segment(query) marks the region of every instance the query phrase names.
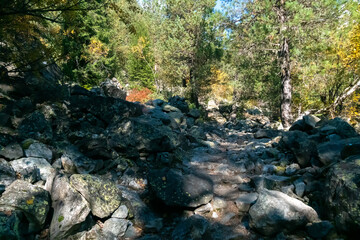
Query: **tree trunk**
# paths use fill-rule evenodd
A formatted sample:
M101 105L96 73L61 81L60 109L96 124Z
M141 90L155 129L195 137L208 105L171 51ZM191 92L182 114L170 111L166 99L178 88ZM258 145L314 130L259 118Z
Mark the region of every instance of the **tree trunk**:
M336 107L342 104L346 98L347 98L352 94L359 88L360 88L360 79L358 79L353 86L346 88L342 95L338 96L334 102L331 106L332 110L335 112Z
M279 56L281 75L281 106L280 108L281 120L284 127L287 128L290 126L290 122L292 117L291 114L291 102L292 94L291 79L290 58L290 54L288 38L284 35L287 29L286 24L287 18L286 20L285 0L278 0L277 3L278 7L277 11L280 22L280 36L282 39L281 48L279 52Z
M197 88L195 80L196 82L196 80L193 73L193 71L191 68L190 73L190 86L191 90L190 88L191 93L190 91L191 102L195 104L196 108L199 108L200 105L198 99Z

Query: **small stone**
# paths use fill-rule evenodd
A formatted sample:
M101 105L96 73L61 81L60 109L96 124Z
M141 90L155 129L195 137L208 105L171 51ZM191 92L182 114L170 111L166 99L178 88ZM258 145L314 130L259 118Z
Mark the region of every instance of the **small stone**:
M299 164L295 163L292 164L286 167L285 172L286 175L290 176L296 173L300 168Z
M228 204L227 203L224 199L217 197L215 197L212 202L212 205L215 210L223 209L227 207Z
M124 219L115 218L111 218L107 220L104 223L102 230L102 234L104 237L104 239L120 239L120 237L124 236L128 226L129 221Z
M121 205L113 214L111 217L114 218L126 219L128 215L129 211L127 207L125 205Z
M213 208L211 204L209 203L207 204L202 206L196 209L195 208L195 212L194 210L195 214L199 214L200 215L211 212L212 210L213 212Z
M304 182L299 182L295 183L295 192L297 196L302 197L303 197L304 193L305 193L306 185Z

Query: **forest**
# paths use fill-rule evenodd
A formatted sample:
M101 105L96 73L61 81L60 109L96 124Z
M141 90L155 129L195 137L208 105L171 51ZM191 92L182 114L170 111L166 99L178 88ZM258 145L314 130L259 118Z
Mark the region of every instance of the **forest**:
M261 106L267 110L272 118L281 121L286 127L303 112L324 113L334 116L340 113L355 124L359 118L359 98L360 74L359 70L360 54L360 9L358 1L332 0L309 1L303 0L284 0L250 1L242 0L226 1L204 0L195 1L185 0L93 0L89 1L79 0L72 1L54 0L26 0L8 1L2 0L0 7L0 50L1 67L14 72L34 71L54 62L63 69L63 83L76 83L88 89L114 76L128 92L135 91L131 99L142 102L155 98L165 99L174 95L184 96L195 106L213 99L218 103L232 104L236 102L237 107L250 106Z
M239 240L338 240L356 239L360 230L360 0L59 0L0 0L0 240Z

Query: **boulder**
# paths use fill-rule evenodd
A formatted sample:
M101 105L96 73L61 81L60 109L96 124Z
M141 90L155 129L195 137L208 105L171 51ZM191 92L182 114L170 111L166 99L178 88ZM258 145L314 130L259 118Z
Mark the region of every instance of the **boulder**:
M91 173L100 169L103 167L103 161L101 160L97 160L91 159L82 154L76 147L72 146L68 146L65 150L63 156L62 154L61 161L65 172L72 173L77 173L84 174Z
M312 157L316 156L316 142L313 141L309 139L307 134L303 132L299 131L295 131L285 132L281 140L280 144L281 144L286 148L291 150L300 166L305 167L309 165Z
M85 174L75 174L70 177L70 183L73 188L80 192L83 197L88 201L90 205L91 211L94 215L100 218L104 218L109 216L120 206L121 200L121 193L113 182L107 181L91 175Z
M325 191L326 203L328 207L328 211L329 217L335 221L335 227L349 236L354 236L360 233L360 194L359 190L360 184L360 155L356 155L348 158L347 159L336 164L332 167L327 176L326 188Z
M54 210L54 212L50 226L50 238L55 240L59 239L65 239L69 236L81 230L90 212L90 208L89 204L82 195L71 186L67 177L63 175L57 175L54 180L52 187L51 195L52 201L52 207Z
M258 193L242 193L235 201L235 203L240 212L246 212L250 209L251 205L253 205L256 201L258 198Z
M23 150L19 144L17 143L13 143L8 145L4 148L2 150L0 146L0 157L4 157L5 159L12 160L20 158L24 156L23 151Z
M16 180L10 185L2 195L0 199L0 212L13 211L20 211L26 217L27 221L21 220L22 224L28 224L28 232L35 232L41 230L44 226L50 207L50 196L48 192L42 188L33 185L25 181L20 180Z
M178 96L174 96L168 99L168 101L169 105L173 106L181 110L181 112L185 113L185 114L189 112L189 107L187 103L184 98Z
M122 236L124 236L129 224L129 221L124 219L114 218L110 218L104 222L101 233L101 235L104 237L99 239L121 239Z
M278 191L272 191L264 189L259 193L259 197L255 204L251 207L249 212L250 216L250 226L258 231L262 234L267 236L271 236L285 230L292 231L298 228L303 227L307 224L318 220L318 216L315 210L298 200Z
M182 240L186 239L199 240L206 239L204 236L210 225L208 221L203 217L199 215L194 215L179 223L172 233L172 235L171 239L176 240Z
M291 179L290 177L274 175L258 175L260 176L255 176L252 178L252 182L254 183L256 190L261 190L265 188L270 190L277 189L279 190L282 187L289 185L291 183Z
M343 157L347 157L347 154L351 154L350 148L351 149L353 145L355 146L360 142L360 138L350 138L348 139L343 139L338 141L326 142L318 145L317 148L319 159L324 165L327 165L340 161L342 153L343 153ZM350 150L348 151L343 151L346 147Z
M114 218L126 219L128 217L129 211L127 207L125 206L127 205L121 205L112 215L111 217Z
M150 171L149 176L149 182L150 186L156 197L163 201L164 204L169 206L190 207L195 208L210 202L213 196L213 185L212 181L204 176L199 175L190 173L188 174L183 174L181 171L173 169L163 169L161 170L154 170Z
M191 118L198 119L201 115L201 114L200 110L196 109L192 109L188 112L188 116L193 117Z
M170 127L163 125L161 121L154 119L146 117L142 117L140 118L130 118L124 119L113 125L108 128L109 136L109 143L111 147L118 151L127 151L130 149L135 149L141 152L166 152L174 150L180 143L179 137L172 131Z
M336 128L336 133L339 135L343 138L350 138L357 137L358 135L355 129L348 123L344 120L340 118L335 118L327 122L327 124Z
M5 191L5 188L10 185L10 184L16 180L16 174L14 170L9 163L5 160L1 158L0 159L0 194Z
M48 148L48 146L42 143L35 142L30 145L28 149L25 149L25 153L26 157L44 158L45 159L50 162L51 162L53 155L52 151Z
M53 132L50 124L46 119L43 113L39 112L34 112L23 120L20 124L18 128L18 130L20 137L24 139L31 138L36 140L48 142L52 140L53 136Z
M10 163L13 169L17 172L24 176L26 176L32 171L35 169L39 169L40 173L40 176L42 180L46 181L51 174L54 170L54 169L46 159L42 158L36 158L30 157L28 158L23 158L12 161Z
M119 82L116 78L111 78L113 79L108 79L100 84L100 86L105 96L122 99L123 100L125 100L127 95L126 91L124 90Z
M267 129L259 129L256 133L255 131L254 138L258 139L265 138L273 138L279 136L279 131Z

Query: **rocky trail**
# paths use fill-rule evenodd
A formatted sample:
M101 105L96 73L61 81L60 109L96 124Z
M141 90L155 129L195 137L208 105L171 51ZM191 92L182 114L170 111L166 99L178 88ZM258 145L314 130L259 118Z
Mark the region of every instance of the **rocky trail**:
M40 77L29 76L22 79L1 82L0 119L0 239L52 240L69 239L114 239L169 240L207 239L222 240L249 239L351 239L360 232L360 181L360 137L353 127L341 118L321 119L311 115L307 115L295 122L289 131L282 131L257 109L245 110L245 118L228 120L229 114L216 107L206 111L209 122L201 121L199 109L190 109L184 98L175 96L166 101L154 100L145 104L133 103L122 100L124 93L109 79L100 88L89 91L78 86L58 85L56 75L48 71Z

